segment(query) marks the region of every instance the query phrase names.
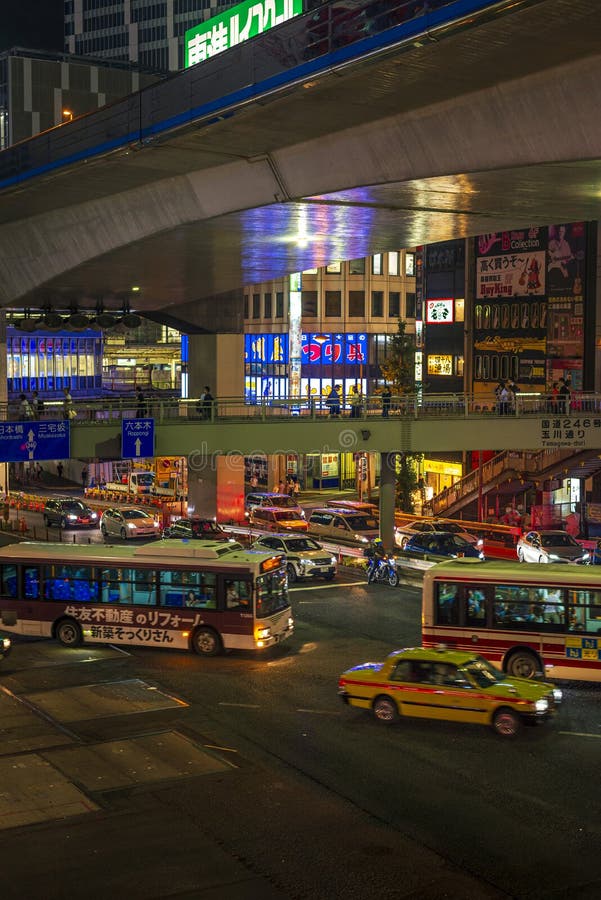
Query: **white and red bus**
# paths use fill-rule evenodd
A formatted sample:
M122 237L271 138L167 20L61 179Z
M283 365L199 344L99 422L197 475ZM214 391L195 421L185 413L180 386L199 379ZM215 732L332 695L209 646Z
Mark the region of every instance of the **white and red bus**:
M444 644L451 648L475 651L510 674L525 677L533 677L538 673L548 674L550 678L601 681L601 572L594 567L556 564L537 565L463 558L441 563L425 571L423 586L422 627L423 644L429 647Z
M169 539L140 546L75 545L29 542L0 548L0 629L23 635L51 637L68 646L94 643L192 650L201 655L214 656L225 650L261 650L279 643L293 633L293 621L288 598L285 557L268 551L245 550L239 543L198 540L193 542Z

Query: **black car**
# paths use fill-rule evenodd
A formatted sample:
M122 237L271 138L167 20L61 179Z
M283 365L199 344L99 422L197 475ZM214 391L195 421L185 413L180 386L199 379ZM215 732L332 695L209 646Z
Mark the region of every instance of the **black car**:
M57 498L48 500L45 505L43 513L43 518L45 526L56 525L62 528L86 527L95 528L99 526L99 515L80 500L71 498Z
M170 538L216 540L231 540L230 535L219 525L213 519L198 517L193 517L189 518L180 518L167 527L164 532L164 537Z

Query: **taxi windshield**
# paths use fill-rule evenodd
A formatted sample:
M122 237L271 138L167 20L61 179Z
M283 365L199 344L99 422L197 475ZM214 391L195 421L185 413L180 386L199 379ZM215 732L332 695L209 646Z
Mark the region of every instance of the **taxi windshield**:
M505 680L506 676L482 657L478 656L469 661L460 668L460 673L466 674L470 680L476 683L479 687L484 688Z

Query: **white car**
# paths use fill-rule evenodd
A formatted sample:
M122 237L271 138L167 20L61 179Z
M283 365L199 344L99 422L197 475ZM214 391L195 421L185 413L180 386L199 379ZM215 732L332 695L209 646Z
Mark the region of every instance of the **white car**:
M270 550L285 554L287 559L287 571L289 584L301 579L317 577L323 578L327 581L333 580L337 571L337 558L326 550L315 540L305 535L292 535L288 533L263 536L253 544L253 548L263 550Z
M156 517L144 510L133 507L110 508L104 511L101 518L100 529L103 536L115 535L125 539L144 536L161 535L161 525Z
M464 530L462 527L455 523L448 522L444 520L430 519L432 520L417 520L395 528L395 544L403 550L408 542L415 534L438 532L451 532L461 537L469 543L474 545L478 544L478 538L474 535Z
M517 554L519 562L538 563L590 564L590 553L586 550L570 535L563 531L557 530L532 531L522 535L517 544Z

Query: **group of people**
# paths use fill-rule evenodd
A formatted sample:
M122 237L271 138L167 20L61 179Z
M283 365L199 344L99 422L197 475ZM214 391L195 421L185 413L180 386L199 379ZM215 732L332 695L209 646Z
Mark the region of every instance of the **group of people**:
M19 408L18 413L21 420L37 420L41 419L44 411L44 401L39 395L38 391L35 389L29 399L24 392L19 395ZM75 418L77 414L69 388L65 387L63 390L62 415L63 419L68 420Z
M495 389L495 394L497 405L497 410L499 415L507 415L515 413L516 409L517 397L520 389L516 382L510 379L501 379Z
M350 418L361 418L365 400L359 385L352 385L349 392L348 398L348 402L350 406ZM339 385L334 384L330 390L325 402L329 410L329 414L331 418L336 418L340 417L343 400L341 394L341 389ZM382 417L388 417L390 412L392 394L389 386L385 385L381 392L382 412Z
M571 394L571 380L569 377L565 378L561 378L557 381L553 382L547 403L547 411L551 413L560 414L566 414L570 412Z

